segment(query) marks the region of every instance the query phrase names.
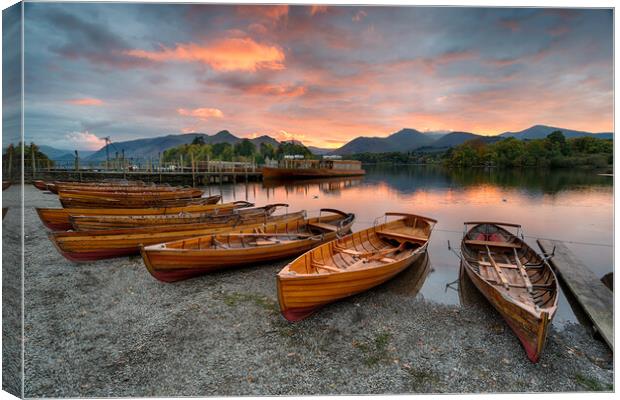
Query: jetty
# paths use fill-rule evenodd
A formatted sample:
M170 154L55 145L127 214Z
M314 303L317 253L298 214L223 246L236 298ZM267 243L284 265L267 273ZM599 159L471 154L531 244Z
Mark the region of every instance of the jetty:
M614 336L613 313L614 307L613 292L605 286L589 268L571 252L563 242L543 239L536 240L544 254L551 254L555 250L555 255L549 261L558 276L566 285L593 324L593 326L613 352L614 348Z

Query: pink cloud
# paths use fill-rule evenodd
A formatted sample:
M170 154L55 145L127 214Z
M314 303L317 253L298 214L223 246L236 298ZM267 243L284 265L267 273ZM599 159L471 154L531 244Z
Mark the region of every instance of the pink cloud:
M202 120L206 120L214 118L223 118L224 114L221 110L214 108L199 108L190 110L182 108L177 109L178 114L185 116L189 116L201 119Z
M75 105L94 106L104 105L103 104L105 103L101 100L96 98L78 98L76 99L71 99L66 101L67 103Z
M260 16L272 20L278 20L283 17L288 15L289 9L289 5L244 5L242 6L238 6L237 9L242 15Z
M160 62L173 61L198 62L206 64L219 71L255 71L261 69L280 70L285 68L284 64L285 56L282 50L278 47L259 43L250 38L227 38L213 41L204 45L192 43L182 44L177 44L175 48L162 47L160 51L130 50L125 53L134 57Z
M352 18L352 20L356 22L359 22L364 19L367 15L367 13L363 10L359 10Z
M310 9L310 15L313 16L318 15L316 14L326 13L328 10L328 6L324 5L312 5Z
M69 142L77 147L86 149L91 150L97 150L105 146L105 140L87 131L82 132L72 132L65 135L65 139Z
M251 86L245 89L245 92L253 94L268 95L273 96L296 97L305 94L307 89L303 86L288 85L280 84L260 84Z

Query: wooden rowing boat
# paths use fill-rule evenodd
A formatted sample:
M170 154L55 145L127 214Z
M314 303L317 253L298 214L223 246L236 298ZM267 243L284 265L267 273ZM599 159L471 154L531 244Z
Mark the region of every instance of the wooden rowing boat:
M141 244L148 245L178 240L231 230L239 231L243 229L263 226L266 221L246 225L228 226L220 226L214 227L209 224L181 225L173 225L154 228L132 228L113 230L50 232L48 236L58 250L65 258L75 262L83 262L130 255L139 253ZM266 223L290 221L304 217L305 213L300 211L283 215L271 216L267 217Z
M138 198L149 198L155 200L172 199L195 198L200 197L204 194L204 190L189 188L187 189L180 189L169 191L153 191L153 192L146 190L132 191L116 190L117 189L99 191L81 190L65 190L61 189L58 194L60 198L80 198L84 199L91 198L96 200L102 197L113 199L119 199L123 201Z
M47 188L47 184L45 181L41 180L35 180L34 179L33 184L37 189L44 191L48 190Z
M105 179L107 180L92 182L62 181L46 182L46 188L53 193L58 194L58 186L66 185L70 185L76 187L84 188L89 187L104 187L119 186L123 187L136 186L145 186L145 183L142 181L132 181L113 179Z
M274 224L264 225L263 229L257 229L252 233L223 233L155 245L141 247L141 253L147 269L158 280L168 282L181 280L214 271L237 266L248 265L276 260L297 255L327 241L349 232L355 215L332 209L322 209L318 218L300 219L283 224Z
M304 254L283 268L277 275L278 298L282 314L288 321L298 321L304 319L324 305L367 290L388 280L411 265L426 251L431 232L436 220L418 215L391 212L385 214L385 223L363 230L322 245ZM401 218L387 222L387 217L396 216Z
M196 204L178 207L148 208L134 208L130 209L116 208L107 209L97 208L35 208L42 223L48 228L55 231L61 231L73 229L70 219L71 216L129 216L152 215L171 215L183 213L200 213L231 210L237 208L251 207L254 204L244 201L235 201L237 202L212 204ZM220 196L211 196L218 197L218 202Z
M202 198L191 197L169 198L159 198L156 196L131 196L131 198L110 198L102 195L98 196L67 195L63 196L61 191L59 199L64 208L144 208L179 207L200 204L216 204L219 200L221 196L213 196Z
M502 316L522 343L531 362L538 362L545 344L548 327L557 310L558 292L558 283L553 271L545 259L537 253L518 237L521 225L493 222L466 222L466 233L461 243L461 258L464 268L472 282ZM516 228L517 234L510 233L507 228Z
M71 224L75 230L90 230L113 229L135 228L142 227L153 227L182 224L199 224L206 223L236 225L255 221L259 222L267 216L273 214L278 207L288 207L288 205L279 203L267 205L262 207L244 208L217 209L200 213L185 213L161 215L117 216L69 216Z
M181 187L165 185L143 185L139 186L135 185L101 185L87 186L68 184L61 184L59 183L55 185L59 191L76 191L82 193L97 193L106 192L129 193L148 193L165 192L163 193L175 192L192 189L188 187Z

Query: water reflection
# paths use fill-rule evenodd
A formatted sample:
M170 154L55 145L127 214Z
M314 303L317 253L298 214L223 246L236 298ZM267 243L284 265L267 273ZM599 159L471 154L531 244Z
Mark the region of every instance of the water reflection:
M409 267L391 280L385 286L386 290L402 295L412 297L416 297L419 293L432 269L428 253L425 253Z
M534 249L538 249L535 238L549 238L562 240L600 277L613 270L613 180L590 171L488 170L468 170L452 171L436 167L403 166L393 167L374 166L367 168L367 175L362 178L337 178L306 181L295 181L214 186L212 190L217 194L221 190L225 201L244 200L260 205L277 202L290 204L289 211L306 210L311 215L321 208L333 208L355 213L356 220L352 230L360 230L372 226L373 220L388 211L410 212L438 219L429 244L429 269L417 294L427 300L458 305L461 301L459 291L446 290L446 284L459 279L459 261L447 248L447 240L458 245L462 236L464 220L490 220L520 223L526 233L525 241ZM561 294L554 324L577 320L567 300ZM394 285L412 282L416 279L404 280L397 277ZM597 243L601 246L583 245L575 242ZM416 268L407 269L407 274L415 274Z

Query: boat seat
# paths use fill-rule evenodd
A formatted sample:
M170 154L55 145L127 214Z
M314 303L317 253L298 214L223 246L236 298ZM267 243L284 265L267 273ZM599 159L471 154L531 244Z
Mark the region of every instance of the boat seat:
M276 240L274 240L276 241L264 239L257 239L255 243L256 243L257 246L267 246L277 244L280 242Z
M511 243L495 241L475 240L465 240L464 243L469 245L490 246L496 247L513 248L521 248L521 244L519 243Z
M386 257L382 258L379 261L387 263L391 263L396 262L396 260L392 258Z
M335 226L331 224L316 222L312 222L314 223L308 223L308 226L331 232L337 232L338 228Z
M391 231L377 231L376 234L384 237L391 238L399 240L403 240L420 242L425 243L428 239L423 237L419 237L411 235L404 234L399 232Z
M335 250L338 252L348 254L352 256L360 256L368 254L369 253L365 253L354 250L348 249L347 248L341 249L340 248Z

